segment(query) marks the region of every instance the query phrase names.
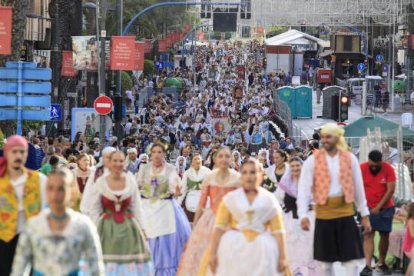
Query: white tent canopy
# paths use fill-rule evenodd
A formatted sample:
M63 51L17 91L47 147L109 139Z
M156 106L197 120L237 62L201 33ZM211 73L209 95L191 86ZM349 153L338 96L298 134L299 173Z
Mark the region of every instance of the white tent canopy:
M316 37L310 35L299 31L297 30L292 29L288 31L270 38L266 39L266 45L272 46L289 45L301 45L313 43L317 43L319 45L323 47L325 45L325 41Z

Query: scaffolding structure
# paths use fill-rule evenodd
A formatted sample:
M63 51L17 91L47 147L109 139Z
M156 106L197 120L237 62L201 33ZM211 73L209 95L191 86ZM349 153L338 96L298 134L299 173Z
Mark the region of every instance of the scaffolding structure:
M225 0L230 3L236 2L240 3L247 2L251 3L252 18L246 21L245 25L266 27L273 26L298 26L302 25L319 27L350 26L383 25L400 24L405 23L407 13L406 8L409 4L414 5L414 0L240 0ZM199 1L208 4L209 0L197 0ZM195 2L190 0L186 1Z

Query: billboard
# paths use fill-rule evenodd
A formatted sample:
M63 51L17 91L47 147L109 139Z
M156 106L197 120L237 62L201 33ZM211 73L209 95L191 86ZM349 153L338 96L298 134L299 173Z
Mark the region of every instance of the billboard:
M72 111L72 118L71 116L72 121L71 136L73 142L77 133L82 133L88 141L93 139L96 131L95 126L95 122L99 116L94 108L73 108Z
M213 28L214 32L236 32L237 30L237 9L228 9L224 11L221 10L223 9L215 9L215 10L213 14Z
M97 40L95 36L72 36L73 62L73 66L75 70L97 71L98 67L98 61L99 57L98 48L98 44Z

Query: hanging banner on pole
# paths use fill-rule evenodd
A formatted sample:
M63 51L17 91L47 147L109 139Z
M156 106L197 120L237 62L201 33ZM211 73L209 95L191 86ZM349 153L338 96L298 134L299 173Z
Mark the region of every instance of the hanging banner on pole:
M136 71L140 71L144 70L144 46L145 46L143 42L136 42L135 45L135 57L134 62L135 60L135 65L134 70Z
M73 64L73 52L71 51L62 51L62 62L61 75L63 76L70 77L74 77L77 75L77 71L74 69Z
M12 7L0 7L0 55L8 55L12 54L11 42L11 38L12 34L11 35L12 27Z
M144 53L151 53L152 49L152 41L150 40L145 40L144 43Z
M134 70L135 41L135 37L131 36L113 36L111 46L111 70L115 70L130 71Z
M158 51L161 52L166 52L167 50L167 44L165 40L158 40Z

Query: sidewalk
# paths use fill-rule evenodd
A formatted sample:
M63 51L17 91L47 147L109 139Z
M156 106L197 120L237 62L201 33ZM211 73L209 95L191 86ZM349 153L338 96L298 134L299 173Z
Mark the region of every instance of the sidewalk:
M301 128L303 133L305 137L311 138L314 130L322 126L327 123L332 122L336 122L330 119L318 118L316 117L322 115L322 103L317 105L316 100L316 93L313 93L313 119L294 119L293 122L297 127ZM373 115L382 117L388 120L392 121L396 123L401 124L401 115L403 112L400 104L396 104L396 108L395 112L388 111L385 115L382 110L378 109ZM362 116L361 113L361 105L356 105L353 101L350 107L348 115L349 119L344 123L349 124L358 119ZM411 106L406 104L405 108L405 112L411 112Z

